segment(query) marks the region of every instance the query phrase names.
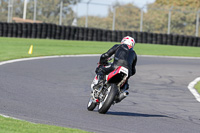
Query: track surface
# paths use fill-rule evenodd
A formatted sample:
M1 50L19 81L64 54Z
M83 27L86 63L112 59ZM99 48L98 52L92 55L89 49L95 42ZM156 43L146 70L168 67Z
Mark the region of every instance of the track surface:
M58 58L26 61L7 64L0 66L0 114L3 114L37 123L49 124L82 129L94 132L115 132L148 133L200 133L200 103L196 101L192 94L187 90L187 85L193 80L200 75L200 61L191 59L178 59L147 57L138 57L137 74L129 80L130 87L129 91L130 95L120 103L112 106L108 113L104 115L98 113L96 110L92 112L87 111L86 107L89 99L90 85L94 76L94 71L99 57L71 57L69 58Z

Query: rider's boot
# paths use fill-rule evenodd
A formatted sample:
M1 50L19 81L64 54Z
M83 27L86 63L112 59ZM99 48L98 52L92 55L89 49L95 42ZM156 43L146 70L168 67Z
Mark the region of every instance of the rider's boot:
M97 85L96 83L93 87L93 89L99 89L103 87L104 81L104 75L102 74L98 74L97 77L98 80Z

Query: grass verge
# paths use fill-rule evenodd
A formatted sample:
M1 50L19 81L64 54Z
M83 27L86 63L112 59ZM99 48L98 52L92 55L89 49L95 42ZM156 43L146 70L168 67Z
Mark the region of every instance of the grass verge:
M0 61L3 61L13 59L29 57L41 56L56 55L68 55L89 54L101 54L105 52L115 44L117 43L113 42L104 42L82 41L71 41L61 40L39 39L35 39L13 38L6 38L0 37ZM181 46L163 45L143 44L137 43L135 47L135 50L138 55L152 55L173 56L185 56L196 57L200 57L200 47L185 47ZM29 56L28 52L30 45L33 45L33 54Z
M0 133L88 133L88 132L77 129L73 129L61 127L47 125L41 124L36 124L20 120L16 120L11 118L7 118L0 116Z
M199 94L200 94L200 82L198 82L195 86L194 88L196 89Z

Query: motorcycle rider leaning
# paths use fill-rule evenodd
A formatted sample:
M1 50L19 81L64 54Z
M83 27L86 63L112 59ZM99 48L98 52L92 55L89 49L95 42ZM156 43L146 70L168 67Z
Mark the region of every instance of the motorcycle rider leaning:
M131 36L127 36L122 39L121 44L117 44L115 45L111 48L105 53L102 54L99 61L99 65L96 69L96 71L95 71L98 76L98 84L102 83L104 80L104 76L108 74L118 67L118 66L122 66L128 69L129 73L128 77L129 79L131 75L132 77L136 72L136 68L135 68L137 61L137 56L134 50L133 49L135 45L135 41L134 38L130 37ZM105 64L106 66L107 61L113 54L114 56L114 60L110 67L104 67ZM129 88L128 79L125 84L121 87L122 89L120 90L128 90Z

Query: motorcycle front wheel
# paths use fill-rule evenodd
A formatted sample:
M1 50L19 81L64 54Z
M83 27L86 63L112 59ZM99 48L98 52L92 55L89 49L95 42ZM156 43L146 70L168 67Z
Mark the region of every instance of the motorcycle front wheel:
M88 111L93 111L95 108L97 104L98 103L94 102L92 96L89 100L87 107Z
M117 96L118 88L116 84L111 84L111 85L107 90L105 93L105 95L104 99L101 100L99 104L98 112L102 114L105 114L109 109L113 103L115 99L116 94Z

